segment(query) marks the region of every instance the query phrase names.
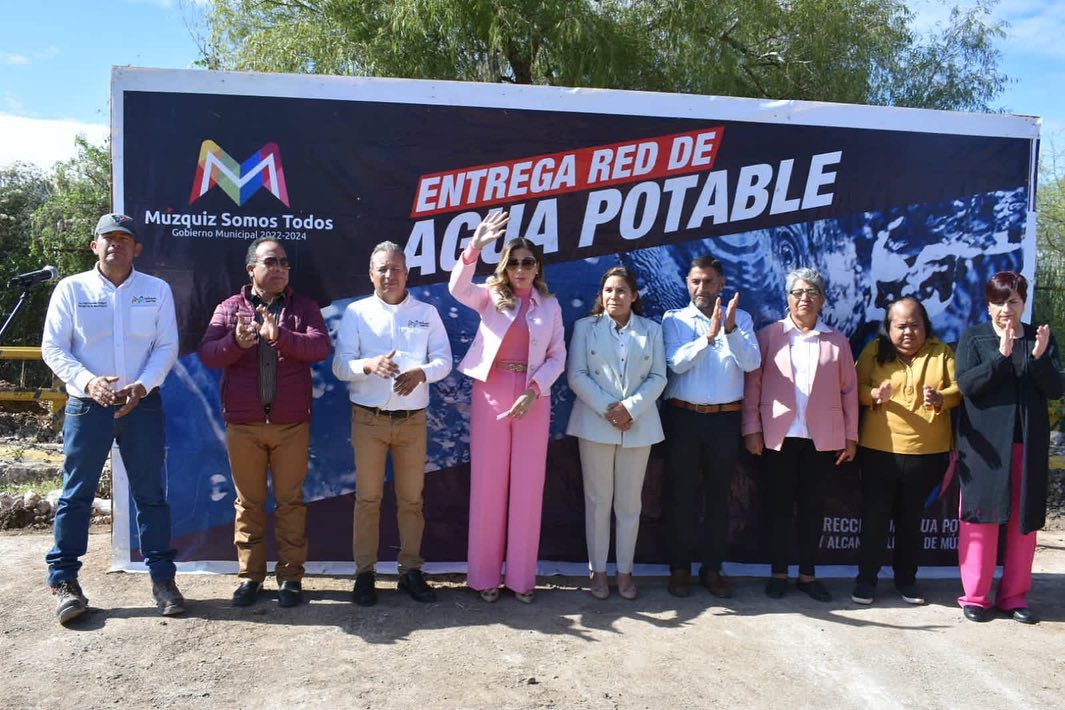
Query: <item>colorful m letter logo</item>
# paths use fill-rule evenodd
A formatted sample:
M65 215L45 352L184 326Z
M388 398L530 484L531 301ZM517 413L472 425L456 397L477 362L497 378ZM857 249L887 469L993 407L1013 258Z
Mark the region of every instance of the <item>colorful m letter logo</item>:
M239 164L212 140L204 140L202 145L189 203L193 203L217 185L239 206L243 204L260 189L267 189L287 207L289 203L279 149L276 143L267 143L243 162Z

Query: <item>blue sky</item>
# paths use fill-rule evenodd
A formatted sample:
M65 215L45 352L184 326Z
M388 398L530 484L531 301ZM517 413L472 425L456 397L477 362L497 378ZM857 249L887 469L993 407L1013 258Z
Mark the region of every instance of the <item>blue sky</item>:
M6 0L3 10L4 22L0 26L0 166L20 159L47 167L73 153L73 135L83 133L96 142L108 133L111 65L126 65L169 68L191 68L199 51L186 23L210 0ZM1013 113L1043 116L1043 136L1060 146L1065 144L1065 2L1050 0L1001 0L994 15L1009 22L1008 36L999 44L1003 54L1002 69L1015 80L1000 98L997 104ZM917 29L929 28L948 18L950 5L936 0L911 0L910 6L917 14Z

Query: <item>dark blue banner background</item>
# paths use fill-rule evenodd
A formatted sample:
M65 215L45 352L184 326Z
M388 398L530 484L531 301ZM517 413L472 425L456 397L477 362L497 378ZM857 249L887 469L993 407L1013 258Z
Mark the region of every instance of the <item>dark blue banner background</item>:
M367 262L373 245L387 239L405 246L415 221L409 216L419 175L723 124L726 130L714 170L727 170L731 195L741 166L795 159L793 175L802 176L812 154L842 150L829 207L663 234L665 204L647 236L626 242L614 224L601 225L592 248L577 248L588 193L584 191L557 197L558 251L547 254L546 278L563 306L567 327L589 310L602 272L619 262L637 270L646 310L654 318L689 301L683 278L691 257L710 252L724 262L729 283L759 327L785 315L783 276L798 265L819 268L830 280L825 320L850 335L856 354L874 332L884 305L903 295L916 295L926 304L940 338L954 342L967 325L984 320L982 285L994 271L1023 268L1031 150L1029 140L880 130L508 109L156 92L123 93L123 208L143 226L148 213L315 217L334 221L332 230L306 230L306 237L283 241L292 263L291 284L319 301L332 331L349 300L371 293ZM168 477L178 543L182 560L235 560L232 538L233 500L219 402L218 373L205 369L194 352L214 306L246 282L243 259L249 239L174 236L175 226L151 224L142 227L145 248L137 267L169 280L178 306L183 355L163 388L168 416ZM325 363L314 369L315 398L310 472L305 489L312 560L350 561L354 478L347 394ZM424 553L429 561L461 561L465 558L468 485L468 379L455 373L432 387ZM552 392L552 425L541 554L543 560L585 561L582 491L576 441L563 436L573 397L561 379ZM290 205L263 189L239 206L218 187L189 204L201 144L210 138L239 163L269 142L279 147ZM764 563L767 531L762 519L764 471L745 453L733 487L731 560ZM832 486L822 562L849 564L855 560L849 521L858 517L858 471L845 466ZM450 299L440 267L433 274L411 273L411 292L440 309L458 361L476 330L477 315ZM664 561L661 497L664 465L656 449L647 476L637 562ZM957 507L953 493L929 510L926 564L956 564L949 521ZM386 512L381 559L394 559L396 536L393 518ZM436 216L437 249L445 226L454 214ZM684 203L689 211L698 193L693 190ZM791 192L802 195L800 177ZM527 221L536 201L524 208Z

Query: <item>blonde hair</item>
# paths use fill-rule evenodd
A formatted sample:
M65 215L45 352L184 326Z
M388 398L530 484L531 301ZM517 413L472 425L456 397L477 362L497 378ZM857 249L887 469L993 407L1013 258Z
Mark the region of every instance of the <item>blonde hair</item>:
M486 279L486 285L493 294L497 309L501 312L506 310L510 310L516 307L515 299L506 270L506 265L512 252L516 249L524 248L532 253L537 262L537 272L533 282L533 286L541 296L547 297L551 294L543 275L543 253L539 246L524 237L519 237L506 242L495 271Z

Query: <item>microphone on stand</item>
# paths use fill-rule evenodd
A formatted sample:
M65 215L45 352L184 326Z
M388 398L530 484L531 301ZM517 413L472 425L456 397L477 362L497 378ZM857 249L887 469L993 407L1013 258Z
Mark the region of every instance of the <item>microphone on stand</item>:
M38 270L18 275L11 278L8 283L8 287L17 286L22 289L21 295L14 308L0 327L0 341L10 325L23 306L31 297L31 289L37 284L57 279L60 271L54 266L48 265Z
M29 288L37 284L54 280L58 278L59 272L55 266L48 265L38 270L18 275L11 278L8 283L8 286L20 286L24 288Z

